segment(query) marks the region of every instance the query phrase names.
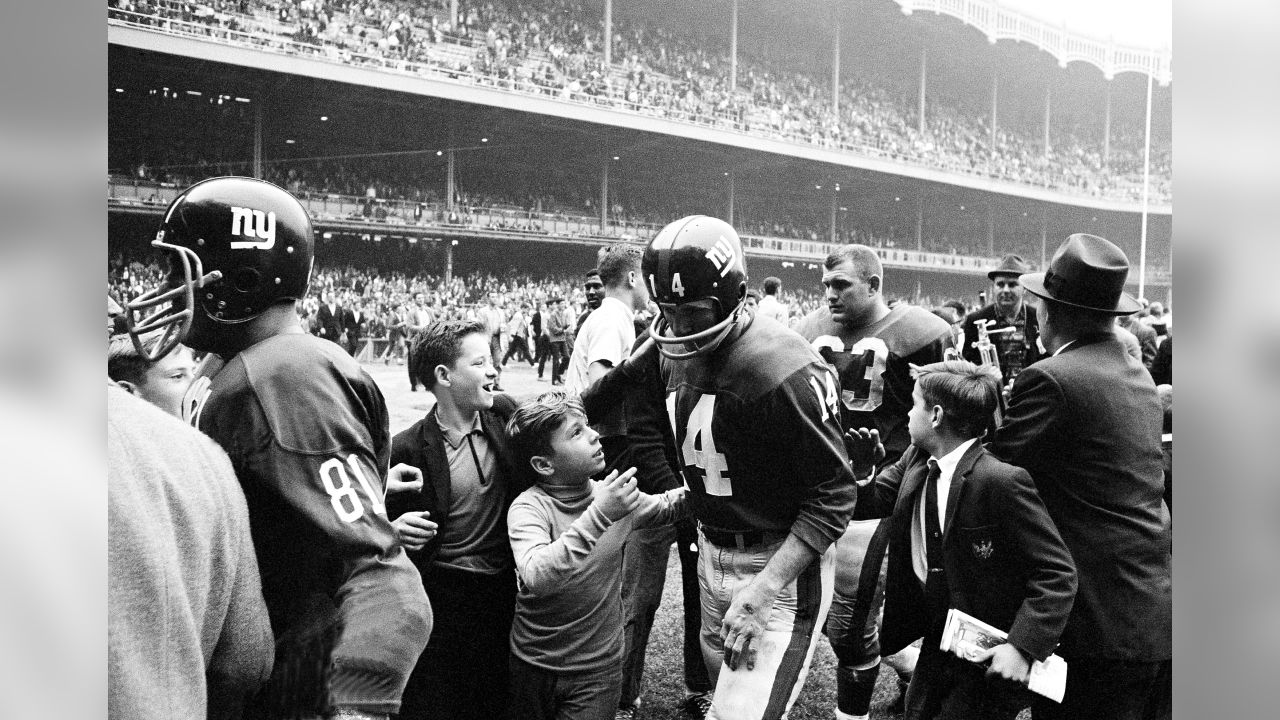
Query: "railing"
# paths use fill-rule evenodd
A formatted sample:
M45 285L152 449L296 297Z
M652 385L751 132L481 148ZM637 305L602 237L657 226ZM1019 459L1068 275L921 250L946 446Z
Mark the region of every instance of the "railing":
M425 62L356 52L336 46L302 43L287 37L235 30L208 22L193 22L108 8L108 23L149 31L212 41L259 51L299 56L340 65L355 65L398 74L425 77L538 96L547 101L608 108L706 127L751 138L765 138L802 147L815 147L983 180L994 180L1076 196L1104 199L1135 200L1141 196L1123 185L1120 193L1085 192L1060 180L1045 177L1044 182L1031 182L1020 176L1004 175L967 165L962 160L917 152L904 137L891 145L875 141L853 143L826 137L817 132L803 133L746 123L731 113L710 111L690 112L676 108L641 104L621 98L616 89L625 85L620 68L611 66L608 71L610 82L602 92L575 91L535 79L510 79L451 67L429 56ZM256 16L212 14L209 19L230 18L265 30ZM476 50L480 49L468 39L451 37L448 42ZM747 111L768 110L752 103Z
M455 208L456 220L450 221L445 203L382 199L371 202L364 198L334 194L298 192L297 196L323 232L325 224L343 223L342 231L352 232L350 223L358 223L363 233L390 235L411 230L415 236L429 230L462 230L494 237L535 235L551 239L581 239L646 243L662 229L660 224L631 221L611 221L602 232L598 218L515 208L459 206ZM890 247L872 247L887 266L982 274L997 264L997 259L977 256L947 254ZM110 177L108 183L108 204L117 207L145 207L160 213L183 189L173 185L122 177ZM751 255L819 263L840 245L826 242L744 234L740 237L744 247ZM1148 283L1167 286L1171 279L1168 271L1148 270Z

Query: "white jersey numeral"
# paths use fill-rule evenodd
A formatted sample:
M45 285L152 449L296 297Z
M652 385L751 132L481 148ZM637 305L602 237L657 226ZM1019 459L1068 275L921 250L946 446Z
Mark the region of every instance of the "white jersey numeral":
M339 458L331 458L321 465L319 473L332 505L340 520L349 523L358 519L364 514L364 508L347 472L347 468ZM374 514L385 516L386 512L381 494L376 493L366 478L355 454L347 457L347 465L368 498Z
M684 440L681 447L682 462L688 467L696 467L702 478L705 491L708 495L726 497L732 496L732 483L728 470L727 457L718 451L712 430L716 395L701 395L687 419ZM675 423L675 394L668 396L669 415Z
M833 417L839 418L839 400L834 379L832 373L827 372L822 375L825 384L816 377L809 377L810 385L817 397L822 412L821 421L824 422Z
M675 272L672 277L671 288L671 292L678 294L680 297L684 297L685 291L679 272Z

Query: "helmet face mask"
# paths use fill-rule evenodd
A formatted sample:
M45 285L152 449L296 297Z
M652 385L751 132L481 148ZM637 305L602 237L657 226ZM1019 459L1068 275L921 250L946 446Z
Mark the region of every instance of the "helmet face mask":
M198 256L187 248L171 245L158 236L151 246L170 252L169 260L181 269L181 276L175 279L176 268L171 268L163 284L143 294L128 304L124 312L126 325L136 351L149 362L155 362L166 355L189 334L193 322L194 294L207 283L213 282L221 278L221 272L216 270L206 275L202 273L202 264ZM143 346L142 336L163 328L162 339L149 350ZM143 313L159 307L144 317Z
M643 255L642 272L651 294L662 310L654 319L650 330L660 352L669 359L680 360L711 353L719 347L737 325L745 304L747 278L740 240L731 226L720 220L705 216L690 216L669 224L650 243ZM678 313L680 307L690 307L708 310L713 321L709 324L704 321L695 324L707 326L681 335L667 333L684 332L686 327L673 328L670 315Z
M667 312L678 313L680 308L690 305L661 305L650 326L650 336L655 339L658 351L667 358L674 360L683 360L702 355L713 353L728 336L736 325L745 305L745 296L743 302L726 314L719 310L718 301L712 300L714 307L709 309L716 314L712 323L705 328L680 335L667 316ZM683 352L673 349L679 345L690 349ZM669 329L673 334L666 334Z
M145 333L163 328L163 338L153 351L155 358L163 357L180 342L195 349L218 353L231 350L243 339L245 326L279 301L302 298L308 289L314 249L314 239L310 220L303 206L286 191L264 181L239 177L219 177L196 183L177 197L169 207L152 246L165 252L171 266L164 285L129 303L125 317L136 346ZM142 319L141 313L159 308Z

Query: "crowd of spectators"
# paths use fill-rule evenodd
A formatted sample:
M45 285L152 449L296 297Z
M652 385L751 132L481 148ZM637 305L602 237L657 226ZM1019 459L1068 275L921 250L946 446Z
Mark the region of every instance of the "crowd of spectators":
M414 274L352 265L329 267L316 266L309 293L298 305L300 317L313 333L319 334L318 313L321 302L331 299L343 310L360 310L361 316L360 338L389 339L397 325L403 330L408 313L416 307L425 307L433 319L478 319L478 314L493 292L507 319L525 307L531 314L555 298L564 298L575 317L582 312L586 304L582 273L540 276L511 273L500 275L489 272L475 272L453 277L446 283L442 276L428 273ZM165 277L162 268L151 258L137 258L118 253L108 260L108 295L122 306L158 285ZM778 298L794 320L821 306L822 296L816 291L783 290ZM386 346L379 346L379 356L388 360L395 354L383 352Z
M410 174L401 177L391 166L363 167L357 162L309 161L305 163L271 162L263 164L263 177L303 199L340 196L351 201L346 206L352 218L395 224L438 223L547 234L570 220L585 228L598 226L597 200L584 192L574 194L571 186L556 187L555 194L518 187L506 193L495 188L488 192L458 190L452 212L445 208L443 193L414 183ZM778 205L769 205L767 216L743 217L737 224L744 236L830 242L830 229ZM136 166L129 172L130 179L182 188L206 178L224 174L245 174L249 168L207 162L184 165ZM630 223L626 227L656 230L673 218L699 213L701 207L650 202L638 209L615 200L608 214L612 223ZM915 235L900 230L896 235L861 227L839 225L835 239L837 243L863 243L874 247L916 249ZM930 234L923 238L922 249L931 253L980 256L987 252L984 240Z
M456 25L451 22L448 0L203 0L108 0L112 8L132 14L116 16L174 30L215 32L231 42L245 42L273 51L321 55L338 62L374 65L617 108L767 137L815 145L1090 196L1137 199L1142 195L1142 135L1124 125L1114 129L1109 158L1104 160L1101 142L1074 128L1053 127L1047 150L1038 132L999 126L992 144L989 119L931 99L925 130L920 132L917 110L906 92L875 86L855 76L842 77L838 113L832 111L829 82L740 53L736 88L729 88L730 59L717 42L660 26L618 18L613 24L612 67L604 67L602 27L598 9L579 0L509 0L505 2L460 2ZM1163 143L1152 152L1152 198L1171 201L1171 150Z

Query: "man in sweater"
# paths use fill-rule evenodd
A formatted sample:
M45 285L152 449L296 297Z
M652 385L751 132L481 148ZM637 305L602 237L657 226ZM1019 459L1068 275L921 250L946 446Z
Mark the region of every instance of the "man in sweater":
M262 593L259 569L250 535L246 501L225 452L211 440L162 411L113 384L107 388L108 547L108 716L112 718L190 718L239 717L246 699L264 685L270 676L273 658L272 633Z

